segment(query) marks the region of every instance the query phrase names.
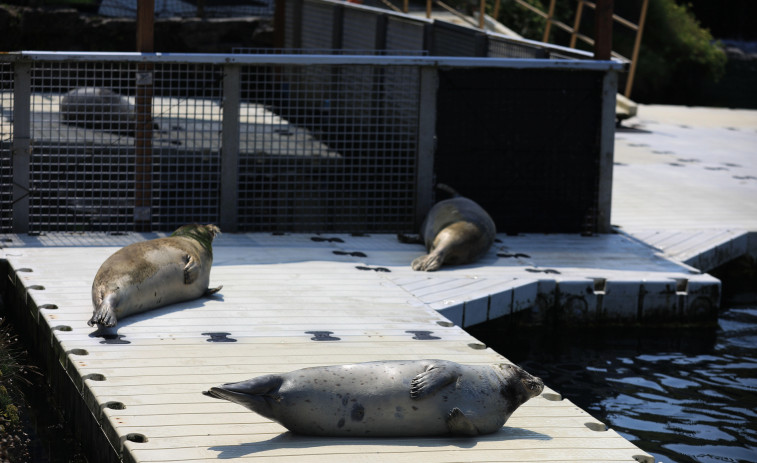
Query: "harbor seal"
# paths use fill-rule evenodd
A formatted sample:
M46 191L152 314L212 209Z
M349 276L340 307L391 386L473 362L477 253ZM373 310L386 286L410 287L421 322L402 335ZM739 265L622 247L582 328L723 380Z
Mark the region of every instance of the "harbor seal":
M68 124L110 132L123 135L133 135L136 129L137 117L135 107L128 99L106 88L94 87L81 87L70 91L62 97L59 109L62 121Z
M95 277L92 288L93 315L87 323L91 326L96 324L108 327L115 326L120 319L126 316L217 292L221 287L209 289L209 276L212 263L212 241L220 231L216 225L192 225L181 226L169 237L150 240L129 245L117 251L102 264Z
M452 198L440 201L433 206L427 215L421 227L421 238L427 249L428 253L413 260L411 264L412 270L423 271L436 271L444 265L458 265L474 262L486 254L496 238L496 228L494 222L486 211L482 207L472 200L459 195L450 189L456 195Z
M415 361L382 361L343 365L306 368L279 375L273 374L211 388L205 395L234 402L281 424L294 433L323 436L409 436L452 435L473 436L496 432L519 406L542 392L543 382L513 364L487 365L465 365L443 360L419 360Z

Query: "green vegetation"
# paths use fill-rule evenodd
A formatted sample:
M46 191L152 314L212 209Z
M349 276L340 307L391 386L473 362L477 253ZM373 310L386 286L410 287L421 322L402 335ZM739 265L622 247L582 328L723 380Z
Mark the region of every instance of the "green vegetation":
M671 103L686 104L706 85L718 81L724 74L727 56L720 46L694 16L689 5L673 0L649 0L648 10L635 78L632 97L639 102ZM511 0L502 0L498 20L528 39L541 40L546 22L543 18ZM613 49L626 57L631 57L634 39L634 33L616 22L613 29ZM638 22L642 0L622 1L615 0L615 13L633 22ZM576 0L556 0L555 19L572 26L575 18ZM593 10L587 7L584 11L580 31L587 36L593 37ZM553 44L569 45L570 35L553 27L550 39ZM550 0L524 0L544 11L548 10ZM493 1L489 0L488 14L493 14ZM590 49L586 44L580 44L581 48Z
M5 324L4 319L0 318L0 461L26 461L29 457L28 450L29 438L24 432L18 404L23 401L22 395L18 387L29 383L27 376L36 370L23 364L24 353L17 348L17 339L11 332Z

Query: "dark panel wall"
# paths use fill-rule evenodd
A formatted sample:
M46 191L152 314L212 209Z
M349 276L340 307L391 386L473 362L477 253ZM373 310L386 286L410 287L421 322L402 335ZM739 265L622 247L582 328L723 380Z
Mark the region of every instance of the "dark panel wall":
M435 168L437 182L450 185L460 193L477 201L491 214L497 225L498 231L511 233L528 232L594 233L597 226L596 218L601 105L602 73L589 71L499 70L462 69L440 71L437 110L437 148Z

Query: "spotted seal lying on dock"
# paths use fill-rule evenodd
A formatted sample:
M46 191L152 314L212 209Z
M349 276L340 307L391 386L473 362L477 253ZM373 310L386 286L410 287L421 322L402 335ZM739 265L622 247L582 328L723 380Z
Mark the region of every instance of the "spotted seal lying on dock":
M123 135L133 135L136 130L137 119L135 106L130 103L128 99L106 88L94 87L81 87L70 91L62 97L59 109L62 121L68 124L89 128L106 131Z
M191 225L180 226L171 236L131 244L117 251L102 264L95 277L92 288L93 315L87 323L91 326L96 324L108 327L115 326L120 318L174 303L190 300L217 292L221 287L209 289L209 276L212 263L212 241L220 231L216 225Z
M439 185L440 189L445 189L453 193L453 197L436 203L428 213L421 227L421 238L427 249L428 253L413 260L411 264L412 270L425 271L436 271L444 265L460 265L474 262L486 254L496 238L496 228L493 220L483 208L472 200L464 197L445 185Z
M511 364L489 365L465 365L443 360L419 360L415 361L382 361L343 365L306 368L279 375L273 374L211 388L205 395L234 402L281 424L294 433L324 436L407 436L452 435L473 436L496 432L519 406L543 392L542 380Z

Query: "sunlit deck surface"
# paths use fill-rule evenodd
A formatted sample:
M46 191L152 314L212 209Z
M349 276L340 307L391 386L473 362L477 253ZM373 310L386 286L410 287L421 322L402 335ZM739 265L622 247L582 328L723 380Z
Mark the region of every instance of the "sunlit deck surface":
M666 256L704 271L708 271L748 252L757 253L757 110L655 105L640 105L637 117L627 120L616 134L613 185L612 222L623 231L654 247Z
M114 449L126 462L213 461L220 459L268 461L653 461L652 457L559 395L560 384L548 384L542 395L524 404L497 434L474 438L341 439L301 437L238 405L202 396L201 391L218 384L311 366L380 360L438 358L476 365L506 361L507 352L495 353L461 329L465 296L471 297L469 321L475 307L484 307L484 318L500 296L503 312L522 296L512 282L562 278L582 278L597 271L602 258L591 266L585 252L567 253L578 242L575 237L551 237L551 247L540 237L503 237L482 263L428 274L411 271L409 262L423 251L420 245L400 244L394 236L223 234L215 242L211 286L224 285L222 291L213 297L171 306L123 319L116 329L103 334L86 325L92 311L90 289L96 270L109 255L123 245L163 234L93 235L52 234L47 236L10 235L2 251L11 268L10 278L17 294L22 294L37 341L76 387L78 396L70 399L89 412ZM615 257L612 272L634 262L640 272L682 271L664 259L636 255L638 243L616 234L599 248ZM447 319L436 309L445 305L458 308ZM497 257L508 251L530 257ZM560 273L528 272L544 267ZM535 298L536 287L526 290Z

